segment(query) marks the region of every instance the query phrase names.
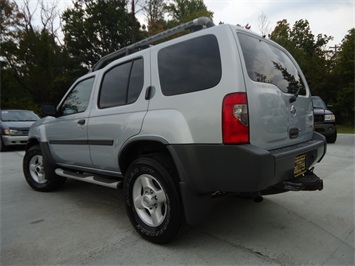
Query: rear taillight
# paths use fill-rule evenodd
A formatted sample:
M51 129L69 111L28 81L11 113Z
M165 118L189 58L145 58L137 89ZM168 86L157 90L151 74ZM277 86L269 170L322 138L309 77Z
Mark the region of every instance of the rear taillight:
M249 123L248 110L247 97L246 93L235 93L226 95L223 101L222 118L223 143L227 144L234 144L249 143Z

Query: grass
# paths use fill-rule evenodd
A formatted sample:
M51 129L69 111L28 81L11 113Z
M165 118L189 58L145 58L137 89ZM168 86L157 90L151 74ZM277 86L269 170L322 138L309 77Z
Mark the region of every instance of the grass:
M354 125L337 125L337 132L340 133L351 134L355 134L355 129Z

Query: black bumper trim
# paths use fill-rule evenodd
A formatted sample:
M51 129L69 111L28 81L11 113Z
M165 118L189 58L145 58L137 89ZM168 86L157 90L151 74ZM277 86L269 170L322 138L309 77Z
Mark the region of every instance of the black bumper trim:
M285 180L294 178L294 161L295 157L301 154L307 154L306 164L308 169L321 160L326 151L326 145L325 138L316 133L313 139L304 143L277 150L269 151L259 148L250 144L240 145L169 145L168 148L174 160L179 173L180 181L188 184L197 196L212 193L216 191L235 192L251 192L260 191Z

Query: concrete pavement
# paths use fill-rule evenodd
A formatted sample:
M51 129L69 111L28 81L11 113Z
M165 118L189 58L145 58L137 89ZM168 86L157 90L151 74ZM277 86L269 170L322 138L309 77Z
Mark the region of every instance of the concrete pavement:
M25 181L22 172L22 160L24 152L20 150L9 151L0 154L1 216L1 235L0 265L76 265L80 264L101 265L187 265L195 264L204 265L262 265L266 264L287 265L301 264L306 265L355 265L354 223L355 135L339 134L337 143L328 145L328 153L321 163L316 166L315 173L324 179L324 190L320 192L292 192L265 197L263 202L258 204L247 200L230 197L221 200L215 213L203 224L191 228L185 236L177 241L165 246L154 245L142 239L133 229L125 213L123 201L123 192L93 185L69 180L62 190L49 193L41 193L31 190Z

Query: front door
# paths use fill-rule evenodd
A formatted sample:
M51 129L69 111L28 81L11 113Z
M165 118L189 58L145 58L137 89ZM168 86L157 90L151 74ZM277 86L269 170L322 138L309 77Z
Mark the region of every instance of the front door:
M91 75L79 80L73 87L62 102L58 108L58 116L46 124L46 130L51 153L55 160L57 162L61 164L83 166L88 167L92 165L89 150L87 138L87 130L88 118L90 111L90 100L95 76Z

